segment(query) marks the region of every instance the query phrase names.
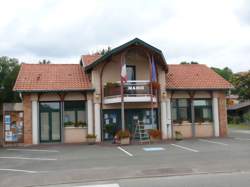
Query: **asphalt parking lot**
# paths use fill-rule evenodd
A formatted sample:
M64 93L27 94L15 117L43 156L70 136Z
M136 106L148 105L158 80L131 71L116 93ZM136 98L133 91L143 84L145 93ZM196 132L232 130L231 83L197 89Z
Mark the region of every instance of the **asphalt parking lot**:
M250 178L250 135L247 131L241 132L233 131L228 138L197 139L178 141L180 142L170 142L166 144L136 145L125 146L103 145L43 145L34 147L0 148L0 186L40 186L44 185L57 186L69 186L82 185L93 182L106 183L105 181L117 182L118 186L128 186L129 181L125 181L131 179L137 180L136 186L140 186L140 179L154 180L158 177L168 177L169 181L171 177L184 176L189 180L188 176L209 176L227 174L231 180L233 177L228 174L234 174L238 174L243 172L246 180ZM241 182L245 181L242 178Z

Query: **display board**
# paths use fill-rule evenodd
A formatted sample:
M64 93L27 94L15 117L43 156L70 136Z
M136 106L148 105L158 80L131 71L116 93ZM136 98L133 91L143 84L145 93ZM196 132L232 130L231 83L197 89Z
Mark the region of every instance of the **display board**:
M5 142L22 143L24 142L24 135L23 131L24 127L23 116L23 111L12 111L10 112L4 112L3 120L4 124L4 140Z

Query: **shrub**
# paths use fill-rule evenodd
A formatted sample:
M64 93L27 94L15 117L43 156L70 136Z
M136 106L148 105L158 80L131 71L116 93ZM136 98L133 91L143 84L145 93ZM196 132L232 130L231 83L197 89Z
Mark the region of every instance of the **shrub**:
M160 139L161 137L161 132L157 129L152 129L148 131L150 137L157 139Z
M250 112L248 112L243 115L244 122L247 122L245 123L250 124Z
M130 132L128 130L122 131L124 130L121 130L117 132L116 135L118 139L129 138L130 136Z
M88 133L87 138L96 138L96 135L94 134L89 134Z

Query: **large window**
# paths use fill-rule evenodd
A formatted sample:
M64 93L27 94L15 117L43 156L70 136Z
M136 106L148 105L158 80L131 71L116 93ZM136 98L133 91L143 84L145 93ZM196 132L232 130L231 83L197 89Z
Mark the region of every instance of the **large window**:
M209 121L210 123L213 119L212 114L212 104L211 99L202 99L204 100L198 99L200 100L194 100L194 104L195 118L195 122L204 122Z
M136 80L136 67L131 65L127 65L126 67L127 75L128 80Z
M64 125L65 127L69 126L74 127L87 127L86 118L86 109L85 102L81 101L66 101L64 104Z
M174 123L182 123L183 121L187 121L191 122L191 113L190 100L188 99L173 99L172 102L172 118Z

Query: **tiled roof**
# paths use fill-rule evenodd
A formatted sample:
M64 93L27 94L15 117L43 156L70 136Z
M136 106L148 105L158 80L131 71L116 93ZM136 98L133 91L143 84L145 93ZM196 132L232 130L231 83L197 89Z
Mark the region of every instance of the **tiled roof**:
M91 89L91 85L89 79L79 64L22 64L15 84L13 90L16 91L51 91L78 90L82 90Z
M82 61L84 66L88 66L89 65L98 59L103 55L96 53L94 54L82 55Z
M211 69L205 65L201 64L178 64L180 65L174 64L168 65L169 70L167 74L166 75L166 88L169 89L229 89L233 87L231 84Z
M234 105L232 106L230 106L226 109L229 110L236 110L241 109L247 107L249 107L250 105L250 100L248 100Z

